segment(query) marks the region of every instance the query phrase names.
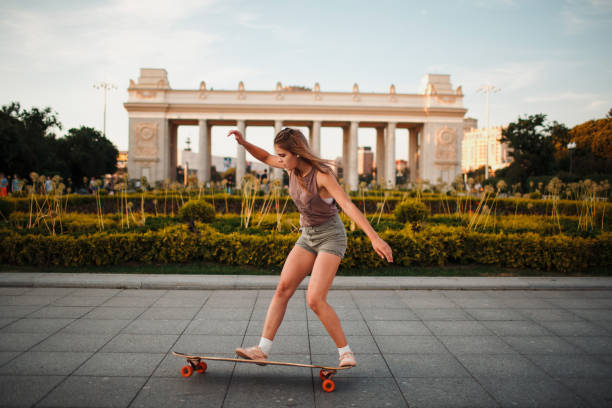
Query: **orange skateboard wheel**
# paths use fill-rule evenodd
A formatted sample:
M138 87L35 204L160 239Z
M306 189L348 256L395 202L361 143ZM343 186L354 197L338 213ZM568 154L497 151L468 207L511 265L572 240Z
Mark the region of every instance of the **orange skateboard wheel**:
M330 379L325 379L322 384L322 387L324 391L328 392L332 392L335 388L335 383Z
M182 367L181 371L181 375L186 378L191 376L193 373L193 368L189 365L185 365L187 366Z
M205 372L207 368L207 364L206 363L202 361L197 366L197 372L199 373L203 373Z

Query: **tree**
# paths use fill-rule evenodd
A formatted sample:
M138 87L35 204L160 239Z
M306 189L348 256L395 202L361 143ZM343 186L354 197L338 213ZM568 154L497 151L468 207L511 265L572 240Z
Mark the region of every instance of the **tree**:
M546 114L536 114L524 118L520 118L515 122L510 123L507 128L502 131L502 142L507 142L512 150L509 154L513 157L513 162L506 168L498 171L496 175L507 178L510 183L520 182L524 185L529 177L552 174L555 168L555 161L554 154L555 150L554 141L552 136L553 132L561 132L560 126L556 121L551 125L546 125Z
M57 140L61 150L65 162L69 164L69 169L70 177L77 183L81 183L84 177L98 177L110 173L114 173L117 169L117 163L118 149L99 131L89 127L81 126L83 127L70 129L65 137Z
M62 125L57 118L57 113L53 113L49 107L42 110L33 107L30 111L24 110L18 102L12 102L8 105L4 105L0 110L0 144L3 152L0 156L0 170L8 174L15 173L23 177L33 171L42 174L53 175L65 171L66 167L59 157L56 141L55 129L61 130Z
M609 111L609 117L601 119L588 121L576 126L569 131L569 135L572 141L576 143L576 148L574 154L574 166L577 174L586 175L597 173L608 173L612 172L612 117Z

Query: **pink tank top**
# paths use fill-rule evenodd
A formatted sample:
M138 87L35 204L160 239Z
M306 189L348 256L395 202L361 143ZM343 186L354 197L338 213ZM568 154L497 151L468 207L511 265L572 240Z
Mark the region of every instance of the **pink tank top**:
M323 224L339 212L334 202L328 203L321 198L316 181L316 175L318 171L314 166L303 179L304 183L307 187L306 191L301 187L296 176L294 171L289 171L289 192L300 214L300 225L304 227L309 227Z

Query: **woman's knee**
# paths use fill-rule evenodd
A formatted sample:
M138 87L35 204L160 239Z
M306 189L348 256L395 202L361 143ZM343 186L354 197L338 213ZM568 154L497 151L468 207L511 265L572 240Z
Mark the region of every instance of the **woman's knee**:
M309 308L316 314L317 314L326 303L325 299L321 296L319 295L315 295L307 294L307 303Z
M292 285L287 282L285 282L281 281L277 286L275 294L275 297L279 299L284 301L288 301L291 297L293 294L295 290Z

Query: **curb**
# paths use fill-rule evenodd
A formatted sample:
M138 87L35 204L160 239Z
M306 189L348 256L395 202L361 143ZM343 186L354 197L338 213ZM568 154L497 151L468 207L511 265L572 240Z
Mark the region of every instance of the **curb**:
M34 287L38 288L53 287L103 288L122 289L213 290L275 290L279 276L247 275L177 275L133 274L15 273L0 273L0 287ZM612 277L352 277L336 276L331 290L342 290L612 290ZM307 289L309 279L308 277L300 284L299 289Z

